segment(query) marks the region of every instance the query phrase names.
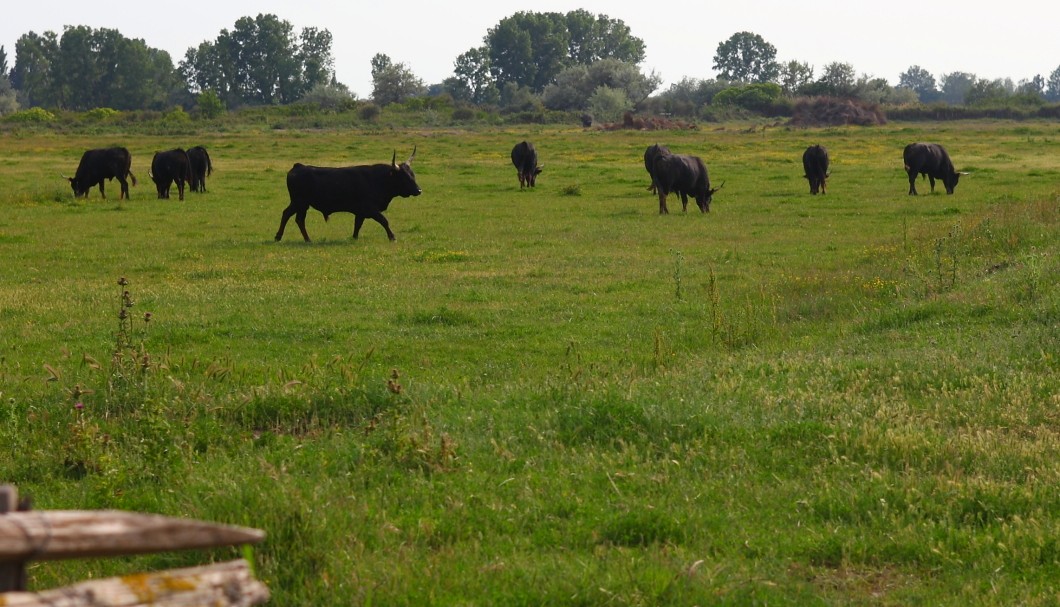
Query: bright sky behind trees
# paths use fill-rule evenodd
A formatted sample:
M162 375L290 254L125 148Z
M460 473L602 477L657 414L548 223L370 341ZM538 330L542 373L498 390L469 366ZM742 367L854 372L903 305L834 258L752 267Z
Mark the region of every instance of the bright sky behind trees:
M181 15L160 14L127 1L99 0L92 2L56 0L44 6L21 2L6 8L0 24L0 40L13 64L15 41L27 31L62 33L64 24L116 29L129 38L142 38L149 46L168 51L176 65L188 48L216 38L221 29L232 29L238 18L269 12L292 23L297 32L305 27L327 28L334 35L333 52L337 77L361 98L371 94L371 57L380 52L407 66L429 85L451 77L456 56L481 44L488 29L516 11L568 12L579 8L624 21L646 45L645 73L655 69L667 85L685 78L713 78L712 60L719 44L741 30L756 33L776 47L778 61L796 60L812 64L818 77L827 63L849 62L859 75L869 74L897 84L899 74L916 64L938 77L948 72L970 72L983 79L1010 78L1016 83L1040 74L1045 78L1060 65L1060 37L1054 32L1060 9L1047 2L1014 0L1004 3L941 0L912 8L861 2L828 3L809 9L805 3L776 0L747 0L725 3L684 0L662 4L630 0L536 0L532 3L503 0L478 0L443 3L432 0L404 0L400 2L294 2L278 0L183 1Z

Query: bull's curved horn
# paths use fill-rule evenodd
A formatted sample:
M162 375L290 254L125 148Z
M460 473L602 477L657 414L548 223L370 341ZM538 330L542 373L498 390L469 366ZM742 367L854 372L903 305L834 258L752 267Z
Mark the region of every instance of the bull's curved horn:
M392 166L396 168L397 167L396 158L396 150L395 150L392 157Z
M65 174L60 173L60 174L62 178L67 180L71 180L71 178L66 176Z
M414 145L414 149L412 153L408 159L407 158L406 164L411 164L416 154L417 147L418 146Z

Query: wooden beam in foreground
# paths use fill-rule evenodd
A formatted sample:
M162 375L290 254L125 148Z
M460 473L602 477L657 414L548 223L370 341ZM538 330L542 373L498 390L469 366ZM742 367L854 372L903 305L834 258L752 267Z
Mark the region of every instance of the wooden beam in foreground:
M265 603L269 597L267 586L253 578L246 560L238 560L192 568L138 574L83 582L71 586L34 593L26 592L0 593L0 607L138 607L142 606L165 607L248 607Z
M0 563L33 560L49 560L99 556L110 556L257 543L263 540L265 535L262 530L164 516L111 510L82 511L46 510L42 511L12 512L0 515Z

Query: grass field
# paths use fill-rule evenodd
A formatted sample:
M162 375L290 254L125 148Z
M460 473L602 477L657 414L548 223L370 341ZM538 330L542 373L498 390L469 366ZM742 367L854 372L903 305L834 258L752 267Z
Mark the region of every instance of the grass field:
M605 132L556 127L478 130L301 131L236 129L170 136L9 131L0 136L0 480L13 482L41 508L115 508L156 512L261 527L269 536L253 557L276 605L689 605L810 604L1053 605L1060 593L1060 123L963 122L817 130L711 125L689 132ZM292 222L282 243L272 241L287 199L284 175L294 162L334 166L403 160L415 146L420 198L396 199L387 214L397 242L370 220L354 242L351 214L309 215L307 245ZM705 158L719 191L708 215L670 200L671 215L659 216L640 157L655 142ZM112 181L109 199L74 200L61 173L72 174L83 149L113 144L128 146L139 183L122 202ZM147 171L152 151L200 144L209 148L215 167L204 194L157 201ZM37 589L87 577L231 558L237 550L33 565L31 583ZM965 176L954 194L908 195L901 148L912 140L944 143ZM812 197L802 176L800 154L811 142L828 146L833 161L828 195ZM544 170L535 189L521 191L507 152L524 137L535 142Z

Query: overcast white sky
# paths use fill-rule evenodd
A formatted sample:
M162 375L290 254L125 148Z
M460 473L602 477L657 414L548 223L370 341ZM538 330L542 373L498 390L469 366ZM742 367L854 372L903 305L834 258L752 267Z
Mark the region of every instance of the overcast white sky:
M1046 77L1060 65L1060 5L1055 0L863 2L784 2L777 0L737 0L714 2L706 0L535 0L529 3L506 0L372 0L368 1L192 0L158 4L125 0L52 0L41 5L21 0L5 4L0 21L0 40L13 67L16 40L27 31L61 33L67 24L116 29L129 38L142 38L149 46L169 51L176 65L189 47L215 40L222 28L231 30L239 17L271 13L293 24L296 34L304 27L326 28L334 35L333 52L337 77L362 99L371 95L370 58L378 52L409 66L415 75L431 85L451 76L456 56L482 43L488 29L516 11L563 12L579 9L623 20L646 45L645 73L654 70L664 79L663 88L685 77L714 78L713 57L719 44L738 31L751 31L776 47L778 61L796 60L809 63L820 77L825 65L834 61L850 63L857 73L886 78L892 85L912 64L921 66L936 77L956 71L969 72L985 79L1012 78L1015 83L1039 74Z

